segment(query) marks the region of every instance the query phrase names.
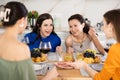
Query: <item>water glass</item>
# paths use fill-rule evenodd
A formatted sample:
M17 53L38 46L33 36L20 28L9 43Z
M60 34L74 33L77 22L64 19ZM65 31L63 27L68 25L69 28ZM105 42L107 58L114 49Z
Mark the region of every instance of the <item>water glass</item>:
M60 59L57 61L63 61L64 59L64 53L62 51L61 53L57 53L59 57L58 59Z
M49 52L48 55L48 60L51 61L58 61L59 57L57 53L53 52Z

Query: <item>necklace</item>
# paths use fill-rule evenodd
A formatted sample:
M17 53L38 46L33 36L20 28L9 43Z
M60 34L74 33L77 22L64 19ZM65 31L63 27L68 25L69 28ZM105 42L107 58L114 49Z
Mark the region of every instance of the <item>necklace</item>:
M81 44L80 42L80 48L84 47L83 46L82 42Z
M83 34L82 41L80 43L80 48L84 47L83 46L83 44L82 44L84 40L84 32Z

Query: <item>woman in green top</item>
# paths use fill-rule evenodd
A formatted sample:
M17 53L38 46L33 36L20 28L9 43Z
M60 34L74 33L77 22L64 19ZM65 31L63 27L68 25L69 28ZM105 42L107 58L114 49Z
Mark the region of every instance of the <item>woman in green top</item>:
M26 8L22 3L14 1L10 2L8 2L4 7L3 14L4 12L3 16L1 13L0 16L1 20L3 21L3 25L5 29L5 32L1 34L0 35L0 80L36 80L36 77L33 69L32 62L30 57L30 53L29 49L27 45L18 41L18 35L22 33L25 29L27 24L27 16L28 12ZM44 80L51 80L53 77L53 73L55 77L56 75L57 77L57 72L55 68L53 68L53 70L48 73L47 74L43 79Z

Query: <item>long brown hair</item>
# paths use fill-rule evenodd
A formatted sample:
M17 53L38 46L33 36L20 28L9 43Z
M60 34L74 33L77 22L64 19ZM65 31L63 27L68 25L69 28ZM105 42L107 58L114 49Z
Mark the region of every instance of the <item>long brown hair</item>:
M114 27L114 29L116 36L117 41L120 42L120 9L113 9L115 10L111 10L107 12L103 15L107 23L107 24L112 23Z
M37 34L36 40L35 41L40 38L41 40L40 28L43 23L43 21L47 19L51 19L53 23L53 19L52 16L48 13L44 13L40 15L39 14L39 18L38 16L36 23L36 26L33 27L33 31L31 31ZM51 33L57 35L54 30L54 26L53 24L53 29Z

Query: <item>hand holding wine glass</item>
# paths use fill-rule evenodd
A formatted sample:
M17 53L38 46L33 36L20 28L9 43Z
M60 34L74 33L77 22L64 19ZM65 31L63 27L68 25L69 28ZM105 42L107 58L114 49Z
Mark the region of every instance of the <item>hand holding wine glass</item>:
M52 48L51 45L50 41L46 42L42 42L41 40L39 47L41 52L45 54L47 54L51 49Z

